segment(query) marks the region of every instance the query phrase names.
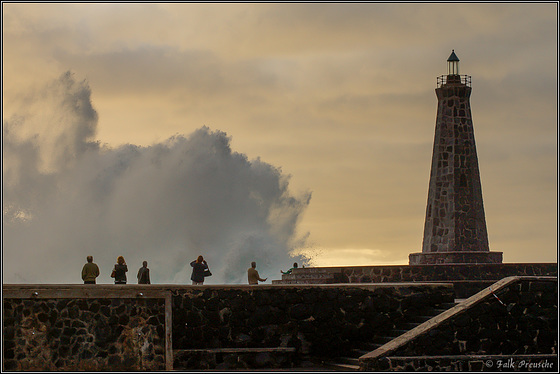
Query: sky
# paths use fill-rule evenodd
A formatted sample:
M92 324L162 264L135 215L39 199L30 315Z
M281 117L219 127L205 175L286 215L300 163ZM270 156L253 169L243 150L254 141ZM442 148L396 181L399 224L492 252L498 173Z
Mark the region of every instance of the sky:
M110 283L109 272L119 254L129 263L129 282L135 282L137 268L147 259L155 283L190 283L190 261L203 254L214 274L207 283L244 283L249 263L256 259L261 276L273 281L295 261L312 266L389 265L408 264L408 254L421 251L437 107L436 78L447 73L447 59L453 49L460 60L460 73L472 76L471 104L490 250L503 253L504 262L557 262L558 238L558 3L545 3L193 3L2 3L3 233L3 283L80 283L79 273L87 255L91 254L102 270L98 283Z

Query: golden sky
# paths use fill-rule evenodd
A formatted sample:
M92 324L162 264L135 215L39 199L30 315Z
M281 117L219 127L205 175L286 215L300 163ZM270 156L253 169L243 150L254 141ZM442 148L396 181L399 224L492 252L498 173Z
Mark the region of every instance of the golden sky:
M557 260L558 11L556 3L430 3L222 4L158 3L116 4L103 3L49 4L3 3L3 120L15 115L26 93L72 71L77 81L86 80L91 90L91 101L99 117L95 138L108 146L157 144L176 134L190 134L204 126L227 133L234 151L280 168L290 179L290 189L296 195L309 192L313 195L297 227L298 233L309 233L309 244L321 254L313 260L318 266L408 264L408 254L421 250L436 114L436 77L447 73L446 60L453 48L460 60L460 73L472 75L471 103L491 251L503 251L504 262L553 262Z

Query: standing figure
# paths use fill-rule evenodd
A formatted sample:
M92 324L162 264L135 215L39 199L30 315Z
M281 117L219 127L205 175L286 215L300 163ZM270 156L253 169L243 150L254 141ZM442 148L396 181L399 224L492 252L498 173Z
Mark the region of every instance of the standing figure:
M259 281L263 282L267 280L267 278L261 279L257 270L256 269L256 262L252 262L251 264L251 268L248 269L248 283L251 285L258 285Z
M151 284L150 279L149 269L147 267L147 261L143 261L143 265L139 270L137 275L138 283L139 284Z
M99 275L100 273L99 268L97 264L93 263L93 256L88 256L86 257L87 263L83 266L82 273L82 278L84 282L84 284L96 284L96 279Z
M205 276L205 272L208 267L207 262L204 260L202 255L199 255L197 259L197 260L191 262L190 264L193 268L192 275L191 274L192 285L203 285Z
M114 265L113 273L110 275L115 278L114 284L126 284L127 282L126 271L127 273L128 269L123 256L119 256L117 259L117 264Z

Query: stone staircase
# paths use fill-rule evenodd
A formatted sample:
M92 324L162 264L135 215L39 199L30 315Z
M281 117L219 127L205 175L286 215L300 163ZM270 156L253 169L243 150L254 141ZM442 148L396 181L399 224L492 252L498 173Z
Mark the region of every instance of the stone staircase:
M434 371L438 372L449 371L545 371L558 372L557 339L558 334L557 315L557 277L543 276L514 276L505 278L465 300L455 300L458 304L443 312L375 350L367 353L359 358L360 371Z
M454 303L442 303L433 308L425 309L421 314L410 317L407 321L400 324L386 336L381 336L377 337L371 342L364 344L359 348L353 349L348 356L337 357L332 360L322 362L322 364L336 371L360 371L359 357L371 352L388 343L412 329L442 313L458 304L461 300L456 299Z

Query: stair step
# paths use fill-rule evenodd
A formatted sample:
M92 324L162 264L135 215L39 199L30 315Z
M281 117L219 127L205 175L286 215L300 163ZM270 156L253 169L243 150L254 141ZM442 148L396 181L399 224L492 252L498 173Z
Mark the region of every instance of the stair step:
M450 309L458 304L455 302L452 303L443 303L438 306L441 308Z
M359 360L358 358L350 357L340 357L336 360L340 362L340 363L352 365L359 366Z
M436 309L433 309L434 316L438 315L448 310L449 309L434 308Z
M339 371L359 371L360 369L359 365L348 364L340 363L329 362L325 362L324 365L330 367Z
M385 344L395 339L395 337L389 336L384 336L380 337L376 337L378 338L374 339L374 343L380 343Z
M405 323L401 326L404 328L409 330L406 331L409 331L416 327L420 325L422 323L417 323L411 322L409 323ZM424 322L432 318L432 317L429 318L424 321Z
M340 357L336 358L337 363L329 363L329 366L334 367L338 370L359 370L359 357L371 352L388 343L418 326L423 323L452 308L457 305L457 302L449 302L447 303L442 303L432 308L427 308L423 311L423 315L410 317L409 322L404 323L397 326L385 336L379 336L375 338L373 342L361 344L360 348L352 349L350 355L354 357Z
M354 356L359 358L360 357L376 349L369 350L359 349L352 349L351 352ZM362 348L367 348L365 347L364 347Z
M371 352L384 345L385 344L379 343L366 343L368 344L364 344L363 343L362 348L369 351L366 352Z
M415 323L420 324L425 322L434 317L432 316L422 315L424 316L416 316L412 318L411 317L411 322L406 324L406 325L410 325L410 323Z

